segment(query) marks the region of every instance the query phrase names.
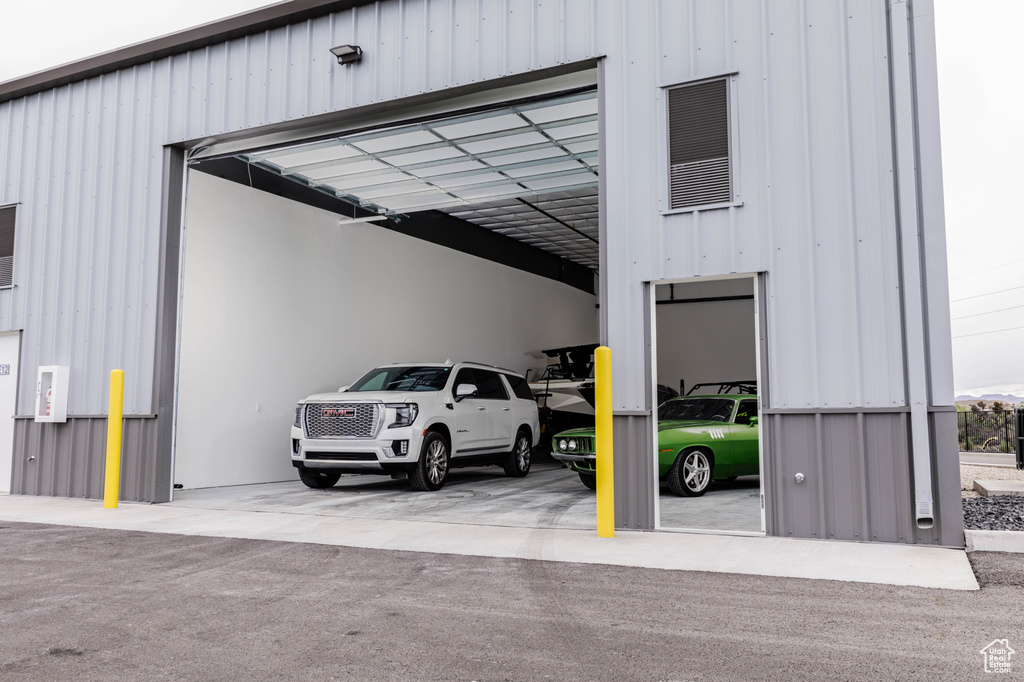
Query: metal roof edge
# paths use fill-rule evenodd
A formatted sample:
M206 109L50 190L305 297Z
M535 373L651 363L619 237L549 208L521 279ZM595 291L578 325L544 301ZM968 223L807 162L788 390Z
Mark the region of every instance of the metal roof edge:
M288 0L110 51L6 81L0 83L0 103L121 69L153 61L191 50L300 22L367 4L372 4L373 0Z

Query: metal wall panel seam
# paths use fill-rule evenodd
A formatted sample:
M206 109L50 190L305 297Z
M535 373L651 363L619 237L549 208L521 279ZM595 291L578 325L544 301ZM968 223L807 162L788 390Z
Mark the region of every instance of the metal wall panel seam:
M844 175L848 192L845 208L849 231L847 253L847 261L849 269L850 287L856 323L856 346L855 351L857 367L848 374L853 383L851 396L847 398L847 404L864 404L863 377L866 367L862 339L865 326L865 313L860 294L859 234L856 207L856 194L857 190L853 165L853 120L850 70L851 66L848 0L842 2L842 12L839 16L843 63L841 72L842 120L846 133L843 137Z
M817 236L813 198L815 192L811 151L811 123L809 79L808 38L806 29L807 23L807 0L801 0L799 41L800 63L800 114L802 122L803 137L800 141L803 161L803 205L806 235L800 235L808 240L804 254L807 277L804 292L807 305L805 309L815 311L814 322L808 330L809 356L815 358L812 377L807 378L809 391L805 394L808 404L821 405L823 392L826 397L829 391L822 391L822 364L824 360L820 353L820 326L822 322L817 295L818 269L815 263Z
M133 319L138 312L138 306L133 304L131 293L140 289L141 282L135 282L139 275L139 256L145 253L145 231L132 229L137 223L138 190L136 186L139 178L137 163L139 159L136 153L138 146L139 125L138 94L140 90L140 73L143 67L139 66L132 69L132 94L130 106L130 127L127 166L128 184L132 189L125 198L125 252L122 264L124 271L123 291L124 309L128 315L120 342L122 360L118 362L116 358L106 372L121 365L127 366L132 364L132 356L139 346L139 340L136 327ZM138 393L136 389L137 383L132 382L125 386L125 404L129 405L137 404Z
M793 535L793 521L792 496L783 494L785 486L784 478L788 473L781 461L777 461L778 468L773 479L773 486L775 490L775 499L779 502L774 506L779 522L780 536L784 530L789 535ZM782 437L781 416L774 416L773 421L774 440L773 453L780 453L779 458L784 451L782 444Z
M954 396L950 311L948 291L948 270L946 252L942 163L933 0L914 0L912 21L916 102L915 114L918 138L918 184L921 197L922 233L924 253L928 319L927 335L929 347L930 404L952 405Z
M127 192L119 194L114 202L113 218L117 240L116 262L119 266L115 280L109 290L110 300L114 308L120 310L116 332L109 337L112 343L107 348L107 356L104 363L95 369L101 372L103 366L112 367L120 362L118 356L124 353L130 322L130 314L126 289L129 283L129 257L132 245L132 236L129 224L134 193L132 165L134 128L134 85L138 67L133 67L129 70L120 72L121 85L118 102L119 117L125 126L115 161L115 175L118 185L126 188ZM125 394L126 404L131 405L132 391L126 386ZM130 100L126 105L125 98Z
M768 256L763 260L768 264L775 264L774 230L772 202L772 157L771 136L763 132L763 151L764 155L761 165L764 175L764 186L759 189L763 196L762 216L760 222L764 227L768 251ZM762 85L761 89L762 123L764 130L771 129L772 123L768 80L770 71L770 59L767 41L767 0L761 0L760 26L761 60L762 64L761 75ZM777 344L773 343L774 335L773 305L774 295L770 273L765 279L765 309L767 313L764 323L768 339L767 345L768 353L764 360L769 375L779 367ZM768 390L762 398L764 407L775 407L783 404Z
M8 101L0 104L0 204L6 204L11 203L8 182L11 176L10 167L13 156L10 152L10 142L13 135L11 129L13 110L12 103Z
M304 111L311 114L315 109L313 91L313 84L312 65L316 64L316 59L313 54L313 20L305 20L305 59L306 63L311 65L310 68L299 69L304 87L303 88L305 95L303 99L305 104Z
M45 198L40 196L39 185L39 170L31 167L27 160L23 160L23 165L28 167L23 178L28 179L29 185L25 188L26 206L31 217L29 231L30 260L35 263L42 263L44 277L46 265L43 255L45 251L37 246L38 241L46 239L46 227L43 214L46 207ZM41 141L44 121L40 106L44 98L52 100L55 94L53 91L30 98L34 106L34 125L31 134L26 136L30 144L25 145L34 150L33 159L44 159ZM30 310L35 311L26 314L26 322L38 324L37 339L26 339L26 345L39 344L39 337L45 338L45 316L42 312L43 308L39 303L42 299L44 287L38 286L28 290L26 298L33 303ZM34 387L34 377L32 383Z
M861 525L859 539L868 540L871 535L871 527L869 510L871 502L871 495L867 470L868 466L868 457L866 443L866 421L863 414L858 414L856 418L858 465L858 469L861 499L860 518Z
M155 356L152 363L148 362L151 349L155 347L154 338L150 338L148 332L148 317L149 301L155 299L155 291L147 284L152 279L147 277L151 255L158 240L153 238L153 232L142 227L153 223L154 218L159 225L159 209L153 210L155 189L154 182L154 130L155 123L152 108L143 108L143 117L136 125L143 131L142 160L143 166L140 173L132 173L137 177L141 176L143 184L141 205L133 225L138 226L134 231L139 234L143 245L141 258L138 262L138 270L134 279L136 295L133 303L137 312L134 343L129 343L127 366L142 367L148 364L155 364ZM152 412L155 408L147 397L151 393L143 388L150 382L143 380L144 374L140 372L139 382L133 382L134 392L132 403L135 407L128 412ZM147 84L141 95L151 100L156 86L157 73L155 63L148 64Z
M63 185L66 199L60 218L61 225L67 225L71 219L69 212L76 218L83 215L83 190L88 174L84 171L85 162L86 114L88 93L85 83L70 84L69 111L77 111L77 115L72 113L68 121L69 140L66 145L72 160L68 162L69 169ZM62 297L66 311L67 329L62 335L68 347L64 355L70 366L86 367L78 350L81 344L79 325L84 318L79 314L79 284L82 270L88 266L83 263L81 243L83 230L79 222L79 229L71 230L66 243L66 257L70 262L62 269L62 273L70 273L68 290ZM71 119L78 117L74 126ZM70 106L72 99L76 105Z
M812 533L821 539L827 538L831 530L830 521L827 514L828 506L825 493L827 488L833 493L834 483L831 479L832 467L827 467L828 461L824 452L825 446L823 416L819 413L814 416L815 446L814 454L816 459L817 479L815 487L816 499L818 532Z

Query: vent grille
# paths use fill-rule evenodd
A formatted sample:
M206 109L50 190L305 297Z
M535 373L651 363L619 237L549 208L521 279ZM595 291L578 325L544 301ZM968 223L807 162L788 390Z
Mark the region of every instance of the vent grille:
M352 453L348 452L343 453L337 452L305 452L305 460L338 461L351 461L374 462L378 461L377 456L371 452L356 452Z
M727 82L724 78L703 83L675 88L669 91L670 191L670 204L672 209L728 202L732 200L729 146Z
M306 437L311 439L322 438L370 438L376 434L381 417L380 405L373 403L314 403L305 405L305 425ZM347 410L352 410L352 416L324 416L324 410L333 410L343 413Z
M16 209L13 205L9 207L0 208L0 287L13 285L13 265Z

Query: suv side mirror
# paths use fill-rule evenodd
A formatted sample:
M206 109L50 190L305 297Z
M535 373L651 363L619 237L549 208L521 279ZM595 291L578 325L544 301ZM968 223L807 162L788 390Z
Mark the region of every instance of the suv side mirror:
M477 396L478 392L477 385L465 383L457 386L455 392L454 401L459 402L465 398Z
M752 427L756 427L758 424L759 420L758 416L754 415L756 416L751 416L749 419L749 426Z
M337 392L339 393L344 392L349 388L349 385L345 385L338 388Z

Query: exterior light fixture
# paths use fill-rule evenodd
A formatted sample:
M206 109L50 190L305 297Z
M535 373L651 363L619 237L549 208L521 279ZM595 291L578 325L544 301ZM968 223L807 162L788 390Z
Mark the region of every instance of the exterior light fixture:
M349 65L360 62L362 58L362 50L359 46L353 45L344 45L335 47L330 50L337 58L339 64Z

